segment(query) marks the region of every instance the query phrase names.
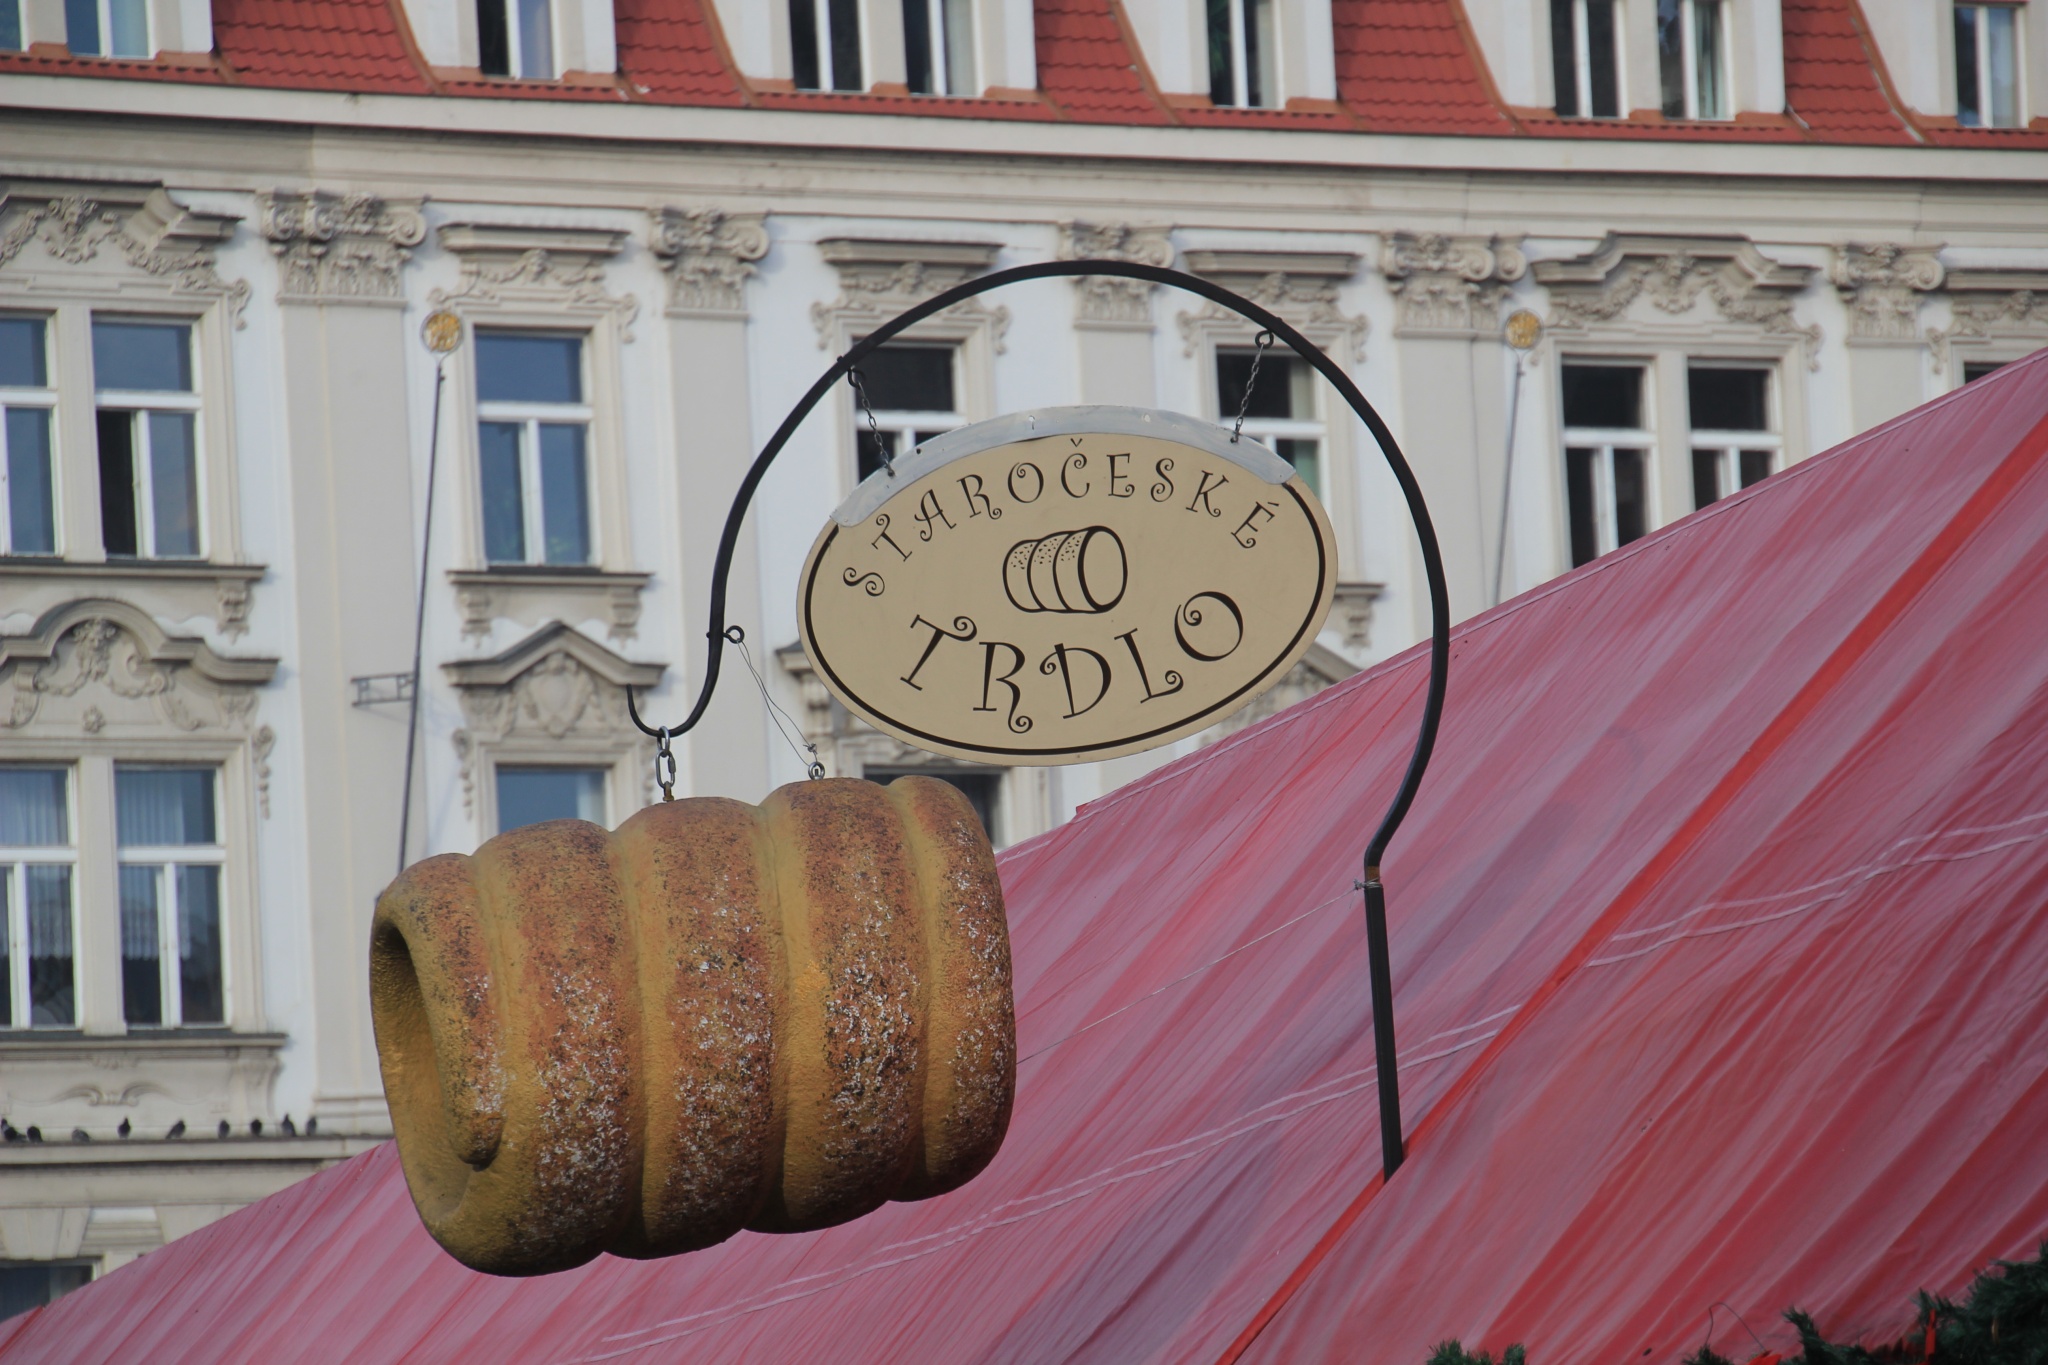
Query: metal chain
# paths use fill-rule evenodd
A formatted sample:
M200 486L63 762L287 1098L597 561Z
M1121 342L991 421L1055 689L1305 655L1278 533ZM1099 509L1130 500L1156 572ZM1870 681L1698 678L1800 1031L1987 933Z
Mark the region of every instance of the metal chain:
M893 464L893 452L890 443L884 441L879 432L878 423L867 394L863 375L858 367L851 367L847 372L847 377L856 397L859 406L866 419L870 436L880 454L883 468L892 479L895 475Z
M1246 382L1230 441L1234 444L1239 442L1243 425L1256 385L1265 352L1277 340L1271 330L1261 330L1255 340L1256 349L1250 372Z
M670 744L671 734L667 726L659 728L654 765L655 778L663 793L663 802L674 801L673 790L676 780L676 761Z

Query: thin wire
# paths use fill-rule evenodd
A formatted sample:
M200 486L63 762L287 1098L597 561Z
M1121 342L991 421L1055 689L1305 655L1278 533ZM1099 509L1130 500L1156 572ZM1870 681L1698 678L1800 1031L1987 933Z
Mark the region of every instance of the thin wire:
M1276 340L1274 333L1269 330L1261 330L1255 340L1255 352L1251 368L1244 388L1230 441L1234 444L1239 442L1242 429L1256 385L1265 352Z
M1714 1310L1725 1307L1752 1337L1759 1349L1760 1353L1768 1353L1768 1348L1763 1341L1740 1314L1724 1301L1718 1301L1709 1308L1709 1319L1706 1338L1702 1342L1702 1350L1710 1346L1713 1334Z
M1492 584L1491 605L1497 606L1501 600L1502 584L1512 485L1513 464L1518 420L1519 399L1526 366L1526 357L1517 352L1515 377L1512 389L1505 445L1503 490L1500 514L1496 561Z
M866 418L870 437L881 456L883 468L891 479L895 476L892 444L883 440L879 432L877 420L869 400L863 375L858 367L850 367L847 376L861 410Z
M745 645L743 629L734 625L726 633L726 638L738 648L743 662L751 675L769 712L770 719L780 735L805 767L809 778L815 780L825 777L825 768L818 758L816 745L792 737L792 731L800 737L802 729L771 696Z
M402 874L406 867L410 812L414 780L414 764L419 723L423 646L424 613L426 608L442 399L445 377L445 354L437 362L430 434L430 456L421 550L421 562L413 660L397 863L397 871Z

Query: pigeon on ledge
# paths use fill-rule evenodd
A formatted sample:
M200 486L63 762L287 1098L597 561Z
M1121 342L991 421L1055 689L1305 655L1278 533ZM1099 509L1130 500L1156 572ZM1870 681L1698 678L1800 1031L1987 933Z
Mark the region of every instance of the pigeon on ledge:
M186 1122L182 1119L178 1119L166 1134L167 1139L174 1140L182 1138L186 1130Z

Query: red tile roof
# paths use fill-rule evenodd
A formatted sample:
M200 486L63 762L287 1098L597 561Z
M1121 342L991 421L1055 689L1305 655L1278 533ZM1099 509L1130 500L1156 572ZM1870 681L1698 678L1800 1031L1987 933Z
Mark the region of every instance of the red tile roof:
M1109 124L1222 126L1421 135L1527 136L1584 139L2048 148L2048 119L2024 129L1965 129L1902 109L1856 0L1782 0L1787 111L1718 123L1669 122L1653 117L1619 120L1559 119L1548 111L1508 108L1494 86L1460 0L1332 0L1338 101L1276 110L1217 109L1199 97L1161 95L1118 0L1033 0L1039 89L1034 98L948 99L885 93L802 92L754 88L730 59L710 0L614 0L619 74L549 82L509 81L430 69L420 55L399 0L213 0L215 52L146 61L75 57L48 43L27 54L0 53L0 73L44 74L354 92L708 106L751 106L1001 120L1060 120Z

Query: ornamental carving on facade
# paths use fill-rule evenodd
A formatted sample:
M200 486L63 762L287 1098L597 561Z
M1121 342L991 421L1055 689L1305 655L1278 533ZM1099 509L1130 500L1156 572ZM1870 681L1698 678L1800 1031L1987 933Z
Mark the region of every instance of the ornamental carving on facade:
M275 659L223 658L198 639L167 636L149 616L126 604L112 601L81 601L49 613L26 635L0 637L0 679L5 679L5 708L0 710L0 729L99 734L111 728L116 733L169 729L189 733L212 730L247 736L256 705L256 688L269 682L276 670Z
M1187 270L1222 285L1276 314L1322 346L1357 364L1364 361L1369 322L1365 317L1346 314L1340 306L1340 286L1355 275L1359 257L1349 253L1189 250L1184 257ZM1194 355L1206 333L1214 331L1240 333L1255 329L1241 314L1207 300L1196 311L1179 313L1177 323L1187 355Z
M103 251L112 251L130 270L162 280L171 295L225 300L238 329L246 325L244 310L252 291L247 281L225 281L217 272L214 250L234 233L235 216L197 212L177 203L162 187L110 186L89 189L14 185L0 195L0 268L10 267L31 243L39 243L51 261L66 268L86 267L101 260Z
M613 295L606 287L606 263L622 250L625 234L605 229L563 228L524 228L492 224L450 223L438 229L438 243L460 260L461 276L457 288L431 290L429 307L450 307L467 315L502 308L535 307L611 315L619 327L620 340L630 342L640 303L632 294Z
M665 208L653 212L648 246L670 278L670 311L736 314L745 312L744 285L770 246L762 214L734 215L709 207L684 210Z
M1621 319L1640 300L1673 317L1690 313L1704 297L1724 320L1757 328L1766 334L1799 340L1805 350L1809 368L1817 367L1822 328L1798 323L1793 302L1811 283L1815 268L1782 264L1764 256L1747 238L1669 236L1658 234L1609 234L1593 252L1578 258L1535 262L1533 275L1549 292L1552 311L1547 325L1559 331L1581 330Z
M1908 246L1896 244L1850 245L1838 248L1828 270L1829 278L1843 297L1849 312L1851 339L1918 342L1917 322L1922 295L1941 287L1946 273L1938 257L1941 246Z
M319 190L293 192L278 190L257 196L259 229L279 261L281 274L280 301L403 301L400 272L425 237L426 225L418 201L393 203L367 193L337 194Z
M1171 228L1117 223L1101 224L1062 221L1057 256L1059 260L1099 259L1164 268L1172 265L1176 254L1170 238ZM1076 322L1150 327L1152 323L1151 298L1155 286L1146 281L1106 276L1076 277Z
M1499 237L1395 232L1384 238L1381 266L1396 300L1396 329L1402 333L1446 333L1464 336L1491 336L1500 329L1499 309L1512 284L1527 274L1527 262L1518 243L1504 242Z
M988 270L999 249L995 244L857 239L830 239L818 243L821 255L838 273L840 294L831 304L815 303L810 310L821 350L834 348L916 304ZM992 352L1002 354L1010 316L1007 307L986 305L979 297L966 299L946 309L929 321L987 331Z
M1932 351L1931 360L1936 373L1948 372L1956 344L1991 343L2006 340L2020 343L2029 350L2048 343L2048 271L2016 269L1954 269L1947 273L1946 284L1951 301L1951 318L1948 327L1929 328L1925 334Z

